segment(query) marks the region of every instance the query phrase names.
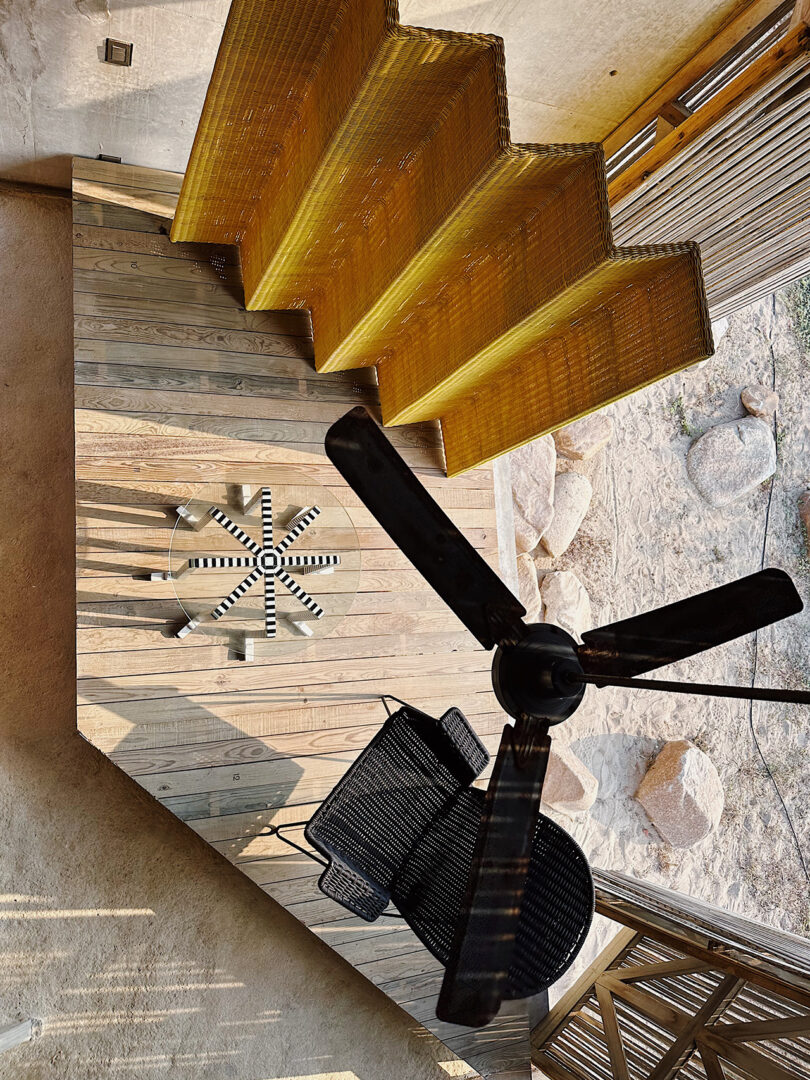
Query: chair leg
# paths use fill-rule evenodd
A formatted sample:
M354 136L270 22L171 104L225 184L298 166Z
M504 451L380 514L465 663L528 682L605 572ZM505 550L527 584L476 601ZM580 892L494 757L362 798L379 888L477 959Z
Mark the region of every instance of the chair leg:
M382 694L380 696L389 718L392 714L392 713L388 706L387 702L388 700L395 701L400 705L406 708L415 709L410 704L393 695L387 694ZM414 711L420 711L419 709Z
M288 829L297 827L302 828L308 824L308 820L298 822L290 822L279 825L269 825L268 827L270 834L275 836L284 843L316 862L322 866L327 867L329 863L317 855L298 844L294 841L282 835L282 829Z

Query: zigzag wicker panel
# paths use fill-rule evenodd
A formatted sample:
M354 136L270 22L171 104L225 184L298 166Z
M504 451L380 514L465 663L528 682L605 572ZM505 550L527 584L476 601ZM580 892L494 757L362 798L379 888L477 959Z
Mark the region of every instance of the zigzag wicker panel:
M308 308L312 311L316 367L322 372L377 365L384 420L388 425L440 417L449 474L470 468L709 354L713 347L697 249L687 244L618 250L613 247L602 151L598 145L524 146L509 143L502 43L499 38L402 27L391 0L233 0L174 221L171 239L239 243L248 309Z

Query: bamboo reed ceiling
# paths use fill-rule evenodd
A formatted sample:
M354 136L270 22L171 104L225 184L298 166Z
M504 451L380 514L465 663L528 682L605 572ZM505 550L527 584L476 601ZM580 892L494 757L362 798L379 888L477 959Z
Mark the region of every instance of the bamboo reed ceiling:
M496 37L416 29L398 24L396 4L385 0L235 0L228 19L174 219L172 240L239 244L247 308L312 310L316 368L323 372L376 365L384 423L441 418L448 474L464 471L712 353L712 343L697 248L689 243L617 249L612 240L603 155L599 145L516 146L509 141L502 42Z

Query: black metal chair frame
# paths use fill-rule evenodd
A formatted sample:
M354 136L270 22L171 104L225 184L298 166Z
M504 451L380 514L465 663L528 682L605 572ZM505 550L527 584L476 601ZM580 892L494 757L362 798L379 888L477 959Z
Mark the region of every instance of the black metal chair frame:
M473 755L456 772L457 764L437 789L459 782L458 794L448 804L453 822L441 812L434 828L421 835L391 889L358 866L352 871L327 840L317 853L282 834L284 830L308 827L317 819L268 826L269 833L322 867L327 875L337 867L346 867L350 890L354 881L370 885L377 880L379 901L387 906L399 902L407 916L396 910L375 910L374 892L356 908L340 900L320 879L323 892L370 922L381 915L407 922L437 959L450 954L446 928L455 926L449 896L461 907L462 898L453 893L463 879L462 845L460 850L455 839L475 837L478 817L483 809L483 792L469 785L480 772L489 755L459 710L449 710L442 723L455 714L455 728L440 728L444 733L436 744L431 727L420 733L433 753L443 754L447 732L457 752ZM520 950L510 970L512 991L507 997L528 997L540 994L567 969L584 941L593 913L593 885L585 857L568 833L549 819L541 816L534 842L534 854L529 871L526 916L519 931ZM395 715L388 706L389 699L424 720L439 722L394 695L382 694L381 698L389 720ZM434 878L433 870L449 861L457 868L449 877ZM341 781L330 797L340 798ZM377 734L365 750L370 750L378 738ZM445 884L452 885L449 894L444 891ZM469 767L469 782L463 777ZM551 941L556 944L545 953Z

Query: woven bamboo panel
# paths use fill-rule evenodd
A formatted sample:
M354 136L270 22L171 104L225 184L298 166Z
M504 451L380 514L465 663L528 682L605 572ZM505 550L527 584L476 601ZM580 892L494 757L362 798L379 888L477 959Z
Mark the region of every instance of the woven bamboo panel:
M280 224L290 217L303 187L335 131L387 29L393 25L395 5L377 0L234 0L229 13L192 150L172 228L172 240L230 243L240 243L270 176L275 177L276 219Z
M500 38L402 27L390 0L234 0L178 205L171 239L239 243L246 304L251 309L307 308L312 312L316 367L322 372L377 365L384 422L391 424L442 417L448 469L469 468L518 444L712 352L698 260L690 248L613 249L602 150L597 146L520 146L509 143L503 53ZM652 326L682 302L679 331L643 334L649 353L621 357L609 341L640 341L638 323ZM577 362L568 368L548 342L563 325ZM515 397L522 403L519 429L506 419ZM608 338L599 330L607 316L596 316L613 296ZM544 395L567 378L568 382L551 402ZM595 346L595 373L587 372L591 343ZM512 385L515 374L531 385Z
M512 362L492 379L483 378L478 389L442 416L447 474L453 476L504 451L503 446L514 448L593 410L593 402L609 403L692 362L688 358L711 352L711 331L703 290L695 286L700 282L698 246L691 244L647 249L616 249L617 264L603 268L555 302L556 317L545 317L536 328L529 319L511 344Z
M398 279L392 283L337 350L318 364L326 370L377 364L391 422L397 422L405 394L419 396L440 377L461 365L471 355L608 256L610 249L610 225L603 195L601 151L597 145L530 148L515 147L500 155L432 236Z
M318 357L327 357L453 208L498 152L501 142L500 116L492 110L497 78L496 49L476 43L440 41L433 35L401 31L386 39L340 129L302 196L292 221L272 253L263 240L264 220L274 218L274 197L269 187L253 228L247 231L241 250L246 299L249 308L310 307L318 335Z

